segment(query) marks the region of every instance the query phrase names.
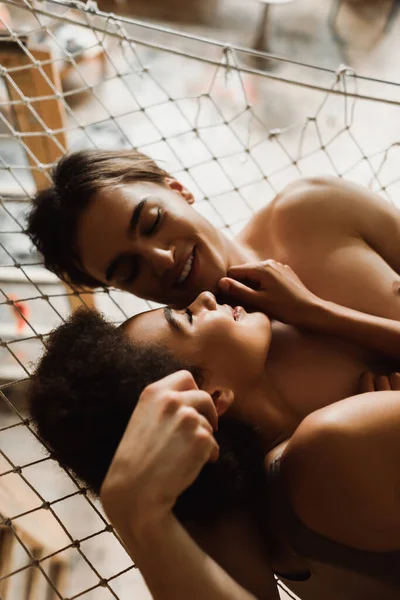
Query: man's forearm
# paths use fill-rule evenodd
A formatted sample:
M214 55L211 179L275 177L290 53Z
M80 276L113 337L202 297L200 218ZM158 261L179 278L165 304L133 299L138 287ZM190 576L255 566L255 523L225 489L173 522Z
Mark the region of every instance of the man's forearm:
M389 319L378 317L361 312L326 301L321 301L308 315L303 326L311 330L337 336L344 340L355 344L359 346L382 354L400 361L400 322Z
M131 556L135 561L145 580L155 600L223 600L256 600L256 598L237 583L210 557L206 554L200 548L172 514L167 514L163 519L140 528L127 526L119 527L118 530Z

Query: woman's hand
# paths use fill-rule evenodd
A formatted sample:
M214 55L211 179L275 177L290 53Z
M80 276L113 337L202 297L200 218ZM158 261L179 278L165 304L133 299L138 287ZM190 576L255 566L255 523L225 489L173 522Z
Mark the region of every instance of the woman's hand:
M149 521L163 516L171 510L178 496L194 482L205 463L218 460L219 449L212 432L217 428L217 413L211 397L208 393L199 390L191 374L185 370L173 374L147 387L142 393L114 457L102 487L100 496L105 510L114 525L124 527L128 521L133 528L146 525Z
M282 322L298 326L305 325L312 315L313 310L317 308L321 300L307 289L290 267L272 260L268 260L263 262L232 267L228 273L228 277L222 278L219 283L220 288L231 302L239 302L252 308L257 309Z
M366 372L361 375L359 385L359 393L363 393L383 391L400 391L400 373L393 373L389 376L383 375L376 375L370 372Z

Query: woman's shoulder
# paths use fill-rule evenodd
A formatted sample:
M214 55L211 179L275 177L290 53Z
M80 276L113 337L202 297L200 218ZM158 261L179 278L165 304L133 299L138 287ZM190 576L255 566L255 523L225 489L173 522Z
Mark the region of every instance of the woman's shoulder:
M335 541L363 550L382 551L398 549L400 536L399 481L398 469L400 452L396 452L394 445L400 450L400 394L395 399L392 392L378 392L351 397L315 412L306 417L283 449L280 459L280 475L287 499L295 513L307 527ZM272 453L266 460L266 464L272 464L273 457Z

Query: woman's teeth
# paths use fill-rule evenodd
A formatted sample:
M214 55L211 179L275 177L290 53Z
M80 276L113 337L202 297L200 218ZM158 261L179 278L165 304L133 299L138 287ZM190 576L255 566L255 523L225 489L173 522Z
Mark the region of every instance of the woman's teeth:
M187 261L178 280L178 284L182 284L185 281L189 274L191 270L194 257L193 252L192 252Z
M243 309L239 306L238 306L233 309L233 316L235 321L237 321L241 318L243 311Z

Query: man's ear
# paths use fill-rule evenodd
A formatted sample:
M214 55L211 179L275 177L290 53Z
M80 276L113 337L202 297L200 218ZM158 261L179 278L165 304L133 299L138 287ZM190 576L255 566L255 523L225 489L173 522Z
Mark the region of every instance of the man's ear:
M227 388L219 388L210 393L214 402L218 416L219 417L226 413L226 412L231 406L234 400L234 394L232 390Z
M190 204L194 204L194 198L191 192L186 188L177 180L171 177L166 177L165 180L166 185L172 190L176 192L180 195Z

